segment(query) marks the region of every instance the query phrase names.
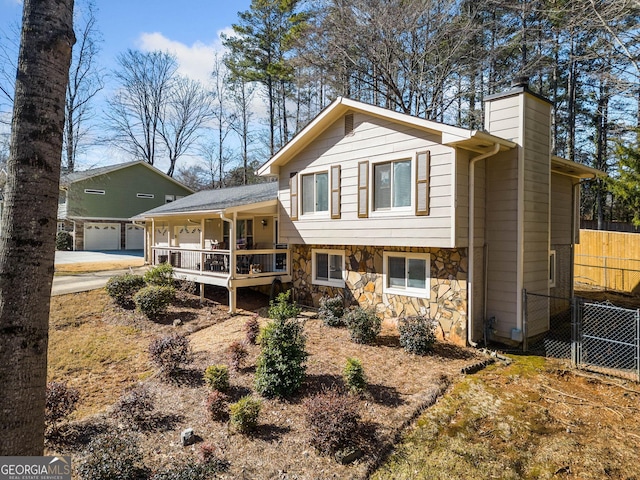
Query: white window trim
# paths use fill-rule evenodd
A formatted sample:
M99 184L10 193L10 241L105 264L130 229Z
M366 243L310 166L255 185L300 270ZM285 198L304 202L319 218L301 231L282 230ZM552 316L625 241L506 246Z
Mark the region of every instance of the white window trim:
M93 189L84 189L84 193L86 194L99 195L105 195L105 190Z
M370 161L369 170L369 217L396 217L405 214L414 216L415 212L415 185L416 181L415 174L415 170L417 151L411 154L403 155L394 154L393 156L385 156L374 161ZM384 210L375 210L375 180L374 173L376 165L401 161L410 160L411 180L410 179L411 188L410 196L411 202L409 206L399 207L394 207Z
M410 297L422 298L427 299L431 298L431 255L428 253L390 252L385 251L383 254L383 294L400 295ZM405 262L408 259L420 259L426 261L426 268L425 289L420 289L408 287L407 288L391 287L388 286L388 256L405 258Z
M314 169L298 173L298 198L299 206L298 204L299 217L300 219L307 218L330 218L331 206L332 208L331 201L330 170L326 169ZM310 175L324 174L323 173L327 175L328 182L327 183L327 193L328 209L325 211L316 211L304 213L303 210L303 198L304 194L303 183L303 177ZM314 200L316 200L316 190L314 185Z
M138 198L151 199L155 198L155 196L154 194L144 193L137 193L136 196Z
M176 200L176 196L174 195L170 195L166 194L165 197L165 204L170 203Z
M557 259L556 250L550 250L549 255L549 265L550 269L549 276L549 288L556 288L557 276Z
M317 285L345 288L345 254L344 250L318 249L312 249L311 255L312 257L312 284ZM332 279L324 280L316 278L316 254L326 254L341 257L341 263L342 277L340 280L336 279Z

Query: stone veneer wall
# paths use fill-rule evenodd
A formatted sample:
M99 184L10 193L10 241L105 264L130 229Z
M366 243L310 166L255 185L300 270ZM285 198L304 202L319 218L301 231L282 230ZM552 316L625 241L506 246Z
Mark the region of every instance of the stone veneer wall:
M341 295L347 305L359 305L366 308L374 308L377 313L387 321L413 315L424 315L437 321L439 325L438 336L461 345L466 344L467 306L467 249L407 248L387 248L367 246L323 246L291 245L292 275L295 298L300 304L318 307L320 297ZM431 299L383 294L383 251L390 252L431 253ZM322 248L345 251L346 276L345 289L316 285L312 284L312 266L311 253L314 248Z

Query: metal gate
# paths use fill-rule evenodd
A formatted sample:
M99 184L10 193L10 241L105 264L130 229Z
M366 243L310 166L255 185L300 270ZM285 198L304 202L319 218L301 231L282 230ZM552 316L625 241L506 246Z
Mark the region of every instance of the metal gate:
M634 310L618 307L608 302L602 303L590 303L584 302L579 305L578 321L575 326L575 334L572 349L572 362L579 368L585 368L619 376L631 377L640 382L640 310Z
M616 306L609 302L599 303L578 298L564 299L524 291L524 300L523 304L525 329L530 318L539 318L545 314L549 317L549 330L528 343L523 342L523 349L528 352L545 356L570 360L573 366L612 375L630 378L640 382L640 311Z

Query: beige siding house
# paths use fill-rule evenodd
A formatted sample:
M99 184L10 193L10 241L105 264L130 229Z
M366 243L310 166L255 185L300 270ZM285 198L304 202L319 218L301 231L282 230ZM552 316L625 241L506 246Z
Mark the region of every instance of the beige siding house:
M323 296L340 295L346 303L374 309L380 316L390 320L419 313L437 321L440 336L458 344L476 344L488 335L494 340L515 344L545 331L555 306L552 301L524 326L523 291L547 295L572 293L572 246L575 241L579 182L596 174L594 170L550 155L550 103L529 91L526 85L517 85L508 92L487 99L485 130L468 130L418 118L344 98L336 99L258 171L276 180L259 196L248 193L249 186L197 194L140 216L146 220L149 262L172 261L179 274L199 282L228 286L232 311L235 307L235 288L278 282L290 283L298 303L316 307ZM192 243L184 242L185 235L191 235ZM217 257L215 269L209 262Z

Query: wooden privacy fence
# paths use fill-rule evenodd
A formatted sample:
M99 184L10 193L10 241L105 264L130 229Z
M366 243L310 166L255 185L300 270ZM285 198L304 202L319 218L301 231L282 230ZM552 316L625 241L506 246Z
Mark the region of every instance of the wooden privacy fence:
M609 290L629 293L640 295L640 234L590 230L580 230L580 243L575 245L574 276L576 284L584 284L596 286Z

